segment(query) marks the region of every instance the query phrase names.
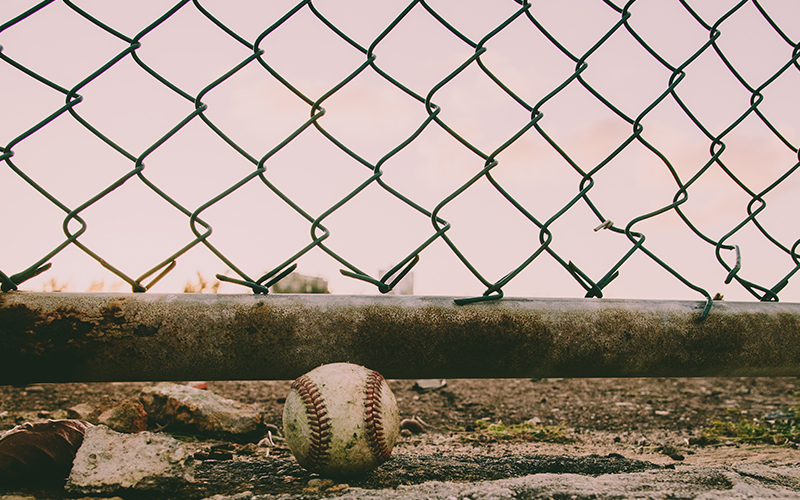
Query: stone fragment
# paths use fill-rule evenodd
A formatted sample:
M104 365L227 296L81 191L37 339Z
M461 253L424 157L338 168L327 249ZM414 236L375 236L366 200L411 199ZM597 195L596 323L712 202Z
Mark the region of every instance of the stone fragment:
M67 412L68 418L73 419L78 419L88 421L93 417L96 418L100 413L95 414L96 409L94 405L87 403L81 403L68 409Z
M181 442L169 436L145 431L137 434L127 434L119 433L101 425L89 428L84 437L83 443L77 453L65 489L72 494L95 495L106 495L122 493L127 490L144 491L164 491L194 481L193 468L184 461L191 455Z
M155 386L143 388L139 396L150 421L164 427L179 429L189 432L228 438L241 441L262 437L265 428L262 415L254 407L221 397L208 390L201 390L189 386L167 383L162 383Z
M414 434L420 434L425 432L425 428L418 420L414 419L403 419L399 425L401 430L407 430Z
M120 401L106 397L96 404L81 403L67 410L67 417L74 419L80 419L96 425L101 424L106 425L116 431L132 433L139 432L147 429L147 416L141 402L134 399L124 399Z
M414 390L422 393L435 391L444 388L447 384L446 380L436 379L420 379L422 380L417 380L412 388Z
M102 412L97 418L99 424L105 425L118 432L131 433L137 433L147 430L148 419L143 404L139 401L131 399L125 399L115 406Z

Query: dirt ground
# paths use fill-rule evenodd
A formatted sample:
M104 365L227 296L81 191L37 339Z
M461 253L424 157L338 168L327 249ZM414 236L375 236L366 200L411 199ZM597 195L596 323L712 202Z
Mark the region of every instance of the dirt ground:
M689 444L715 422L763 421L766 416L800 405L800 384L796 378L654 378L650 379L449 379L442 388L426 392L415 388L415 380L390 380L402 418L419 418L427 427L425 432L402 436L393 453L400 464L411 457L463 457L474 457L487 463L505 457L559 456L566 460L576 457L617 457L669 467L688 465L724 465L742 462L754 462L775 465L800 465L800 452L794 442L781 445L750 444L734 439L722 439L712 445ZM81 403L91 403L107 398L136 398L143 387L152 383L72 383L68 384L40 384L24 387L0 386L0 430L6 430L21 422L60 417L66 409ZM289 392L289 381L207 381L208 389L224 397L257 406L262 412L266 422L280 428L283 400ZM551 432L552 442L539 442L520 436L507 439L487 431L487 426L501 422L507 426L529 422ZM267 459L289 463L293 460L288 451L278 446ZM506 465L490 478L507 477L514 474ZM455 467L437 481L452 480L447 474L458 475ZM0 486L0 498L5 493Z

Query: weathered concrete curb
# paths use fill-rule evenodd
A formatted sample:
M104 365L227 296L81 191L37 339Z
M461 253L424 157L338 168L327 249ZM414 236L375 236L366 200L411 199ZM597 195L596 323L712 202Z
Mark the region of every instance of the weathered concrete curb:
M365 365L391 378L706 376L800 376L800 304L716 301L704 321L698 321L705 302L592 299L509 299L458 306L448 297L397 296L154 294L87 294L14 292L0 294L0 383L90 381L171 380L231 380L292 379L324 363L344 361Z
M728 500L763 498L800 499L800 469L793 467L770 467L763 465L742 465L731 467L687 467L676 470L656 470L637 473L611 474L594 477L574 474L540 474L510 479L472 483L456 483L434 482L388 490L371 490L352 488L336 498L340 500L447 500L460 499L483 500L527 500L560 498L578 500L630 499L643 500L671 498L675 499ZM316 496L312 494L294 495L253 495L249 492L230 496L216 496L208 498L215 500L307 500Z

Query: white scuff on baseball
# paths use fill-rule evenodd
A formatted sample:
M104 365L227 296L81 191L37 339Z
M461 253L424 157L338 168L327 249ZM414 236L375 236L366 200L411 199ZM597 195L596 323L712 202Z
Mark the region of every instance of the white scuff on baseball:
M283 415L283 425L286 442L299 464L307 470L329 476L345 476L361 474L373 469L389 459L399 433L399 413L394 395L383 377L376 371L351 363L334 363L320 366L295 380L286 399Z

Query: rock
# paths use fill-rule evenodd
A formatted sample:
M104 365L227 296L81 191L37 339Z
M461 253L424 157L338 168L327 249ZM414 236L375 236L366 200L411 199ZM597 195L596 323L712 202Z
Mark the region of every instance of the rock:
M181 442L169 436L148 432L133 434L119 433L101 425L87 429L83 442L74 460L72 470L65 486L68 493L88 495L107 495L121 493L126 490L147 491L162 491L194 481L192 467L183 463L190 455Z
M90 421L90 418L95 418L100 415L98 411L95 415L96 410L95 406L91 404L87 403L81 403L68 409L67 412L68 418L73 419L78 419L86 421Z
M425 427L418 420L414 419L403 419L399 426L401 430L407 430L414 434L419 434L425 432Z
M412 388L414 390L418 392L430 392L438 390L446 386L447 384L446 380L436 379L423 379L421 380L417 380Z
M223 398L207 390L201 390L189 386L166 383L162 383L152 387L145 387L140 394L141 401L150 421L162 426L181 429L185 431L238 440L248 440L263 435L265 427L261 413L251 406Z
M131 433L137 433L147 430L148 417L141 402L131 399L125 399L116 406L106 410L98 416L97 420L99 424L105 425L118 432Z
M327 488L334 485L335 483L333 480L325 478L313 478L308 481L308 486L316 488Z
M67 412L68 417L74 419L80 419L96 425L103 424L118 432L136 433L147 429L147 416L141 402L133 399L126 399L119 401L109 398L105 398L97 404L82 403L72 407Z
M772 422L776 421L789 420L795 418L795 415L793 411L785 412L781 410L777 409L769 412L764 415L763 420Z

